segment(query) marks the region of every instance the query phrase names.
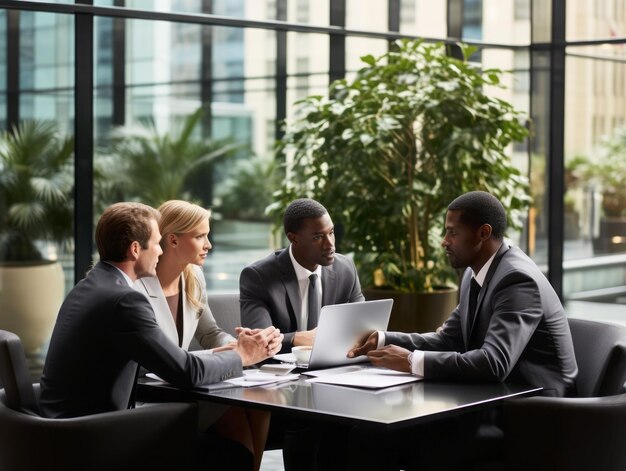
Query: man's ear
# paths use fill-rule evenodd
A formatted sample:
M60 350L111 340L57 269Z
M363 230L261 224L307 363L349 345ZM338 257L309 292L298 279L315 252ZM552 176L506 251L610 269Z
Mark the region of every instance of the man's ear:
M480 228L480 234L481 240L485 241L492 237L492 226L489 224L483 224Z
M127 255L129 260L134 261L138 259L141 247L140 243L137 241L133 241L130 245L127 251Z
M294 244L297 243L297 236L296 234L291 232L287 232L287 237L290 243Z

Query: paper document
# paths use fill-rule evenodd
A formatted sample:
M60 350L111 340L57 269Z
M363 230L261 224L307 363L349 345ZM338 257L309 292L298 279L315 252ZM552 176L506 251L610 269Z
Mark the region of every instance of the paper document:
M195 388L205 391L215 391L223 389L227 389L237 387L237 385L225 382L219 382L215 383L208 384ZM148 373L144 376L153 379L169 384L164 380L155 374L153 373Z
M417 377L409 373L404 373L385 368L367 367L360 368L360 370L334 374L324 374L307 380L307 382L312 382L334 384L340 385L374 389L388 387L418 381Z
M292 353L284 353L280 354L275 354L272 358L278 361L289 363L296 363L296 359L294 354Z
M258 370L244 370L243 376L225 380L225 382L236 386L247 387L259 386L295 380L299 379L299 374L277 374L262 372Z

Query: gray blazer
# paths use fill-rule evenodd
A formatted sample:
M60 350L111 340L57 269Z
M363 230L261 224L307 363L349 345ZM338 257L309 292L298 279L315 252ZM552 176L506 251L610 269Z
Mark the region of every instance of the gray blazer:
M183 276L181 289L183 314L183 331L181 348L188 351L191 340L195 337L204 349L209 349L221 346L235 339L231 335L221 329L218 325L207 303L206 282L201 267L193 266L195 276L198 282L199 291L198 295L203 307L198 311L189 303L185 294L185 281ZM158 324L171 341L178 344L179 340L176 326L160 283L157 277L147 277L138 279L135 283L135 289L147 296L152 307Z
M477 381L508 381L543 387L546 395L564 396L574 394L577 368L569 326L561 303L550 284L532 260L518 248L503 244L492 263L478 297L477 312L473 327L468 324L468 304L472 272L469 268L465 271L460 288L460 303L452 313L439 333L415 334L387 333L385 343L398 345L413 350L424 350L424 377L430 379Z
M300 316L301 302L298 283L288 249L283 249L270 254L265 258L245 267L240 276L240 298L242 326L252 328L264 328L272 325L278 328L284 336L282 352L290 351L294 334L297 329L297 320ZM326 305L362 301L364 300L356 269L351 259L340 254L336 254L334 264L322 268L322 306Z
M139 364L177 387L187 389L241 375L242 365L239 355L233 351L199 357L186 352L170 341L157 323L152 309L146 297L128 285L126 279L114 266L100 262L70 292L61 306L53 332L41 380L41 411L44 416L53 418L72 417L123 409L128 406Z

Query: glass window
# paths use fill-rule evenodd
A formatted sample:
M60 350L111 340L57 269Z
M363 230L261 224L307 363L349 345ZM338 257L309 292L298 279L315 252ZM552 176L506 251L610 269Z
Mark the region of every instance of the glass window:
M293 103L298 100L307 96L317 94L323 95L327 93L328 81L329 47L329 39L328 35L289 32L287 36L287 113L288 119L294 110Z
M388 8L387 1L371 0L346 0L346 29L377 31L388 31ZM351 56L347 53L347 57Z
M469 26L467 32L464 27L464 38L471 39L479 39L489 43L496 43L519 45L526 45L530 43L530 37L529 0L521 1L517 0L513 1L484 0L480 1L472 0L472 2L465 2L466 8L471 5L471 10L463 13ZM478 22L482 15L482 25Z
M446 0L408 0L400 2L400 32L428 38L438 38L443 39L447 37L447 4Z
M38 378L58 311L66 293L74 283L73 224L74 151L73 144L74 96L74 17L69 15L35 12L19 12L19 50L15 51L19 62L19 111L18 133L3 129L0 138L0 175L0 243L0 326L17 334L22 340L34 378ZM1 71L0 89L6 92L7 44L6 11L0 12L0 55ZM6 125L6 93L2 93L0 103L2 122ZM5 152L9 142L13 153Z
M581 0L568 0L566 12L567 17L566 32L567 41L613 38L626 36L626 11L623 0L597 0L593 1Z
M330 2L333 0L287 0L287 21L297 23L302 23L325 26L329 25L330 21ZM254 2L257 0L249 0L248 1Z
M568 49L566 67L565 156L565 207L564 220L565 228L564 265L565 273L564 286L566 296L571 299L606 300L616 303L617 295L600 295L624 285L623 259L626 252L626 128L626 104L623 91L623 77L626 72L626 60L618 60L620 51L618 46L601 46Z

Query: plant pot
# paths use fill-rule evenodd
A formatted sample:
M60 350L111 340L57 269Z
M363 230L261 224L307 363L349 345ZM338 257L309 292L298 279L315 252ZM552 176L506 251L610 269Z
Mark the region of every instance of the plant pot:
M594 254L609 254L626 252L626 217L604 217L600 219L599 236L593 239L593 244Z
M441 287L432 292L422 293L406 293L388 289L368 288L363 291L365 298L369 300L392 298L394 301L388 331L396 331L414 333L432 332L442 325L458 304L458 288Z
M64 276L61 264L57 262L39 263L0 263L0 328L14 333L20 337L26 353L33 353L39 350L49 340L60 307L64 297Z

